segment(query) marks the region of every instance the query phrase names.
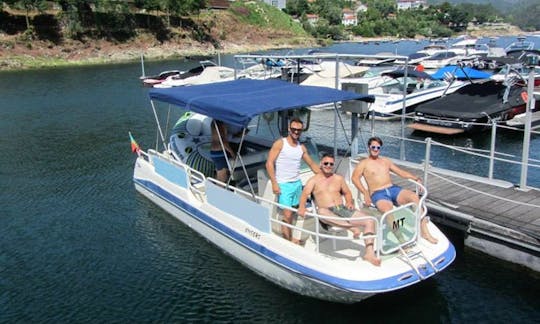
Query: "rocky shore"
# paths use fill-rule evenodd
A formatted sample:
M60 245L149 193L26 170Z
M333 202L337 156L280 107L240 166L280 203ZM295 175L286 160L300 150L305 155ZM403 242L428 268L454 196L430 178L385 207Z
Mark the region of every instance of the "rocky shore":
M0 70L14 70L33 69L73 65L84 65L126 62L139 60L142 54L146 60L157 60L169 58L205 55L244 53L284 48L314 47L318 45L316 40L307 36L303 37L289 34L285 32L259 28L247 25L235 25L227 31L225 39L220 39L217 47L211 42L201 43L178 32L176 37L164 42L157 41L153 35L144 32L138 33L136 37L124 42L109 41L102 39L75 40L65 39L56 44L49 41L36 39L25 39L20 35L8 35L0 33ZM506 36L524 34L518 27L507 25L501 25L488 28L472 28L468 30L468 35L475 37ZM358 37L350 41L361 41L381 39L392 39L391 37L369 38ZM218 25L227 26L227 23Z

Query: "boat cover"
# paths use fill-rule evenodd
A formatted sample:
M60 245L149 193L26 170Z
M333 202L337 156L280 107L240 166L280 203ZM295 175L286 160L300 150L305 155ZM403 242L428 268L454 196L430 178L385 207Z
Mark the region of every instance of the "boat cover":
M503 97L505 90L505 86L501 83L493 81L489 81L482 83L474 83L467 85L448 95L420 105L416 107L415 112L427 115L461 119L462 120L478 118L483 118L489 115L500 113L517 106L524 105L525 103L522 96L522 92L526 92L525 88L518 86L514 86L510 91L507 102L503 104Z
M171 104L241 127L246 127L252 118L260 114L341 101L354 100L369 102L374 102L374 96L339 90L327 87L303 86L279 80L264 80L240 79L238 80L200 85L168 88L154 88L149 91L149 99Z
M454 65L450 65L441 68L431 75L434 79L438 79L440 80L445 78L445 74L450 74L454 75L458 79L486 79L490 78L492 74L474 69L469 67L461 67Z
M408 68L407 71L407 76L412 78L433 79L433 78L430 74L417 70L413 68ZM393 78L397 78L404 77L405 73L405 69L403 68L399 68L401 69L398 69L382 73L383 76L388 76Z

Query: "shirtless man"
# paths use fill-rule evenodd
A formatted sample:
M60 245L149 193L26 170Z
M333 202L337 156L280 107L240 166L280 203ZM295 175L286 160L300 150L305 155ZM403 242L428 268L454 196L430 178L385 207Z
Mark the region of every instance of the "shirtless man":
M229 160L235 158L235 153L231 147L228 140L227 131L227 127L223 122L218 120L213 120L211 127L212 130L211 135L211 141L210 156L215 165L216 173L216 179L222 182L227 182L229 175L229 168L223 149L224 147L229 156ZM223 148L221 144L221 143L223 143Z
M305 146L299 142L300 136L303 129L303 122L297 118L292 118L289 124L289 133L287 137L279 139L274 142L270 150L266 164L268 175L271 181L274 194L278 195L278 203L285 206L292 207L298 206L298 202L302 189L302 184L300 178L300 166L301 160L304 160L310 167L314 173L320 172L318 166L310 157ZM293 220L293 212L289 209L283 209L283 223L292 224ZM282 236L288 240L292 239L291 232L291 228L283 225L281 227ZM298 239L293 239L293 243L300 243Z
M351 192L342 176L334 173L334 157L330 154L324 154L321 160L320 168L321 172L309 179L302 192L300 199L298 211L298 215L304 217L306 210L306 201L312 193L316 202L318 212L322 215L331 216L340 216L347 220L332 220L331 224L350 229L354 234L357 239L360 233L359 226L363 226L366 235L373 235L375 232L375 221L368 219L354 219L363 216L361 212L354 209L354 204ZM365 239L365 252L364 259L374 265L379 266L382 261L376 257L374 250L374 238ZM345 199L345 204L343 204L343 196Z
M384 213L392 209L394 204L398 206L412 202L419 205L419 198L414 192L392 184L390 176L390 171L405 179L411 179L417 181L421 181L421 179L410 173L397 167L390 159L379 156L383 143L379 137L373 137L368 140L369 157L361 161L354 170L352 176L352 180L354 184L363 195L366 205L375 204L378 210ZM427 226L428 222L427 217L421 220L421 237L436 245L437 241L430 233ZM362 175L367 183L369 191L363 186L361 181Z

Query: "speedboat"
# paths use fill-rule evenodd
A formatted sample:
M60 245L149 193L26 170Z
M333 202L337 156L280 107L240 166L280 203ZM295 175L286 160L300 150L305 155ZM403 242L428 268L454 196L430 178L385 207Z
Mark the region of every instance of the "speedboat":
M264 166L270 148L292 116L307 114L303 118L308 128L311 112L303 107L332 102L353 101L372 101L373 97L325 87L303 86L280 80L263 80L241 79L232 81L184 87L150 89L149 97L159 131L156 149L142 150L132 138L132 147L138 154L134 167L133 180L137 191L242 264L275 284L298 294L335 302L354 303L377 294L403 289L433 276L450 265L456 256L455 248L435 224L429 222L429 229L438 242L432 245L419 235L420 219L426 215L425 198L429 193L414 181L410 185L424 192L419 206L409 205L400 206L381 216L368 207L365 217L376 222L376 234L364 233L359 240L348 231L332 226L322 226L320 221L332 219L318 214L313 204L308 205L306 216L293 225L281 222L278 204ZM213 173L214 166L208 156L210 127L214 118L242 131L235 160L227 159L231 176L226 183L215 180ZM376 252L382 260L380 267L362 259L365 248L364 238L374 237ZM161 122L159 116L168 115L170 107L178 108L179 120L169 139L162 130L169 126ZM304 244L297 245L283 238L280 232L281 225L290 226ZM317 146L311 138L301 138L313 159L319 159ZM303 183L312 176L311 169L307 168L300 171ZM349 171L358 160L350 158ZM399 241L395 235L395 229L403 234ZM347 175L349 186L354 190Z
M141 77L144 86L152 87L162 83L168 80L182 80L200 75L206 67L212 66L216 66L216 64L209 60L202 60L204 61L199 61L199 65L190 69L186 71L174 70L170 70L164 71L156 75L150 76Z
M516 41L513 42L506 47L505 48L505 52L508 54L506 55L510 54L523 51L528 51L533 50L535 46L534 42L530 41L527 41L525 36L518 36Z
M352 65L344 62L328 61L323 61L319 63L321 70L317 72L314 72L303 80L300 84L305 85L323 86L335 88L336 86L336 79L340 82L347 82L352 79L360 77L369 69L369 67Z
M448 65L455 65L462 60L467 59L465 55L459 51L455 50L447 50L443 51L440 51L425 59L421 62L425 69L431 69L436 70Z
M197 74L189 75L185 77L182 75L175 76L175 75L170 76L160 83L154 85L154 88L166 88L183 86L187 86L199 84L203 84L233 80L235 76L235 69L223 66L211 65L202 67L202 71Z
M401 68L382 73L382 76L388 79L374 88L369 89L369 94L373 94L376 99L370 108L370 113L375 119L384 120L388 120L401 118L402 111L405 107L405 114L412 114L416 106L420 104L440 97L455 91L467 83L465 81L455 80L449 82L442 79L435 79L431 75L413 68Z
M420 131L450 135L466 132L477 132L491 128L492 124L506 121L512 119L517 115L525 112L526 106L527 88L522 85L495 81L490 79L466 85L449 95L417 107L415 112L414 121L409 127Z

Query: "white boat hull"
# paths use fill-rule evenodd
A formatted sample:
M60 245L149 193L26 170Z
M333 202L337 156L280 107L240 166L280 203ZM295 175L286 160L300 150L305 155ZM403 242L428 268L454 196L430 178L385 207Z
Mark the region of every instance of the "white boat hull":
M191 192L167 180L163 176L156 173L152 163L140 156L136 162L134 174L135 187L139 192L253 271L280 286L302 295L335 302L352 303L360 301L375 294L399 289L413 284L433 275L450 264L455 257L455 249L433 225L432 233L437 233L440 237L439 249L426 256L435 264L436 270L417 264L421 274L415 273L410 266L397 258L383 261L383 266L376 267L362 260L356 252L356 256L340 259L308 249L310 242L304 247L291 244L272 232L261 231L242 220L221 211L210 205L203 199L199 199Z

